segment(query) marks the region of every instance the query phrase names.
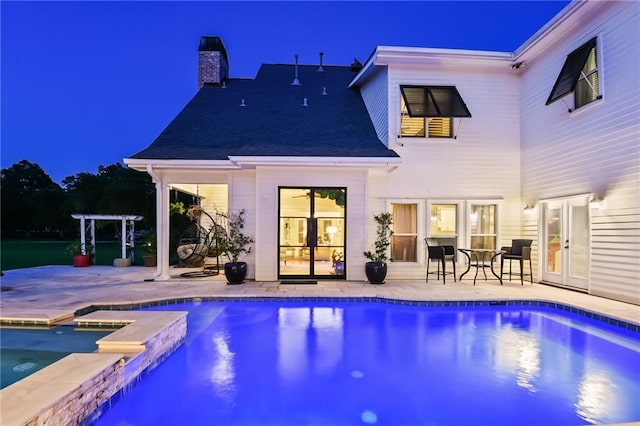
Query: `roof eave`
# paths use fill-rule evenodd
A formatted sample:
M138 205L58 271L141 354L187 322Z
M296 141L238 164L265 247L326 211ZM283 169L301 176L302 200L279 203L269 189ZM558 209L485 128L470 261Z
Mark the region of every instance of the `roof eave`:
M240 167L229 160L185 160L146 159L124 158L123 160L126 165L131 168L140 171L147 171L149 166L155 169L181 169L185 168L198 169L215 169L219 170L230 169L239 169Z
M477 65L503 67L513 61L514 54L510 52L484 51L457 49L426 48L414 47L392 46L377 46L373 53L365 63L362 69L349 84L349 87L357 86L361 83L374 71L376 66L387 66L391 64L418 65L441 65L444 61L453 62L462 66L466 65L471 66Z
M304 157L282 156L230 156L229 159L242 168L251 168L259 166L281 166L298 167L302 166L307 167L364 167L368 168L379 167L386 167L401 164L402 161L400 157Z

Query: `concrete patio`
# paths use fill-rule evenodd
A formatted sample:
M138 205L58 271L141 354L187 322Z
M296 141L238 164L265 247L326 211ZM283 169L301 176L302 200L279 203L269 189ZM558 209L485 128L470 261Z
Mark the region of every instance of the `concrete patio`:
M448 280L446 285L431 278L429 282L406 280L398 281L388 280L384 285L374 285L360 281L320 281L314 285L297 285L250 281L240 285L227 285L223 275L201 278L184 278L179 275L189 270L183 269L172 269L172 279L168 281L153 281L155 268L134 267L120 268L108 266L93 266L86 268L74 268L70 266L45 266L40 267L5 271L0 281L1 286L0 315L1 319L19 319L69 318L75 311L96 304L126 304L180 298L213 297L380 297L407 300L435 301L512 300L541 300L565 304L634 324L640 325L640 306L616 301L541 284L525 283L523 287L519 281L505 281L502 287L496 279L486 281L479 278L474 287L472 279L455 282Z

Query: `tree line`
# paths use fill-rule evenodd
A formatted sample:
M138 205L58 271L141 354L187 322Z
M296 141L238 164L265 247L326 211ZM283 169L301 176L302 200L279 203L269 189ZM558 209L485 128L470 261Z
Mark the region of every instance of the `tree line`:
M2 238L75 238L79 233L79 221L70 216L75 213L86 214L125 214L145 216L143 221L136 224L136 228L149 229L155 227L155 187L149 175L126 167L119 163L99 167L96 174L83 172L67 177L58 186L40 166L25 159L7 168L1 170L0 197L0 206ZM95 226L100 227L97 232L112 233L118 228L105 222L98 221Z

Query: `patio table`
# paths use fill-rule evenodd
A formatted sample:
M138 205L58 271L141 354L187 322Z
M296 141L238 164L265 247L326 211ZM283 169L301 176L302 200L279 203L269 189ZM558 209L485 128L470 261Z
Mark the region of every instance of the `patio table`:
M489 249L475 249L459 248L458 250L467 257L467 269L461 274L459 279L462 280L463 276L469 272L473 266L476 270L474 280L474 285L475 285L477 276L480 269L482 269L485 279L488 280L486 272L486 268L490 268L492 274L499 280L501 285L503 285L501 277L494 271L493 266L497 257L505 253L503 250Z

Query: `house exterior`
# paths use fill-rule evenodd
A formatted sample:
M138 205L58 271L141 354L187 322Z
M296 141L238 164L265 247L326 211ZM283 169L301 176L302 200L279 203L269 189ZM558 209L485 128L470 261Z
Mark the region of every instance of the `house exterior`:
M202 37L199 52L199 92L150 146L124 160L131 167L148 172L156 182L158 221L158 279L169 278L168 242L169 188L195 193L206 210L247 210L247 231L255 237L254 251L247 259L250 278L269 281L290 278L365 280L363 251L371 249L375 235L374 213L390 211L394 220L388 279L425 279L427 238L464 248L497 249L520 237L533 240L533 280L639 304L640 298L640 86L637 79L640 62L640 5L637 1L574 1L513 53L385 46L377 46L365 63L342 67L322 65L322 54L315 65L263 65L254 80L230 79L228 53L219 37Z

